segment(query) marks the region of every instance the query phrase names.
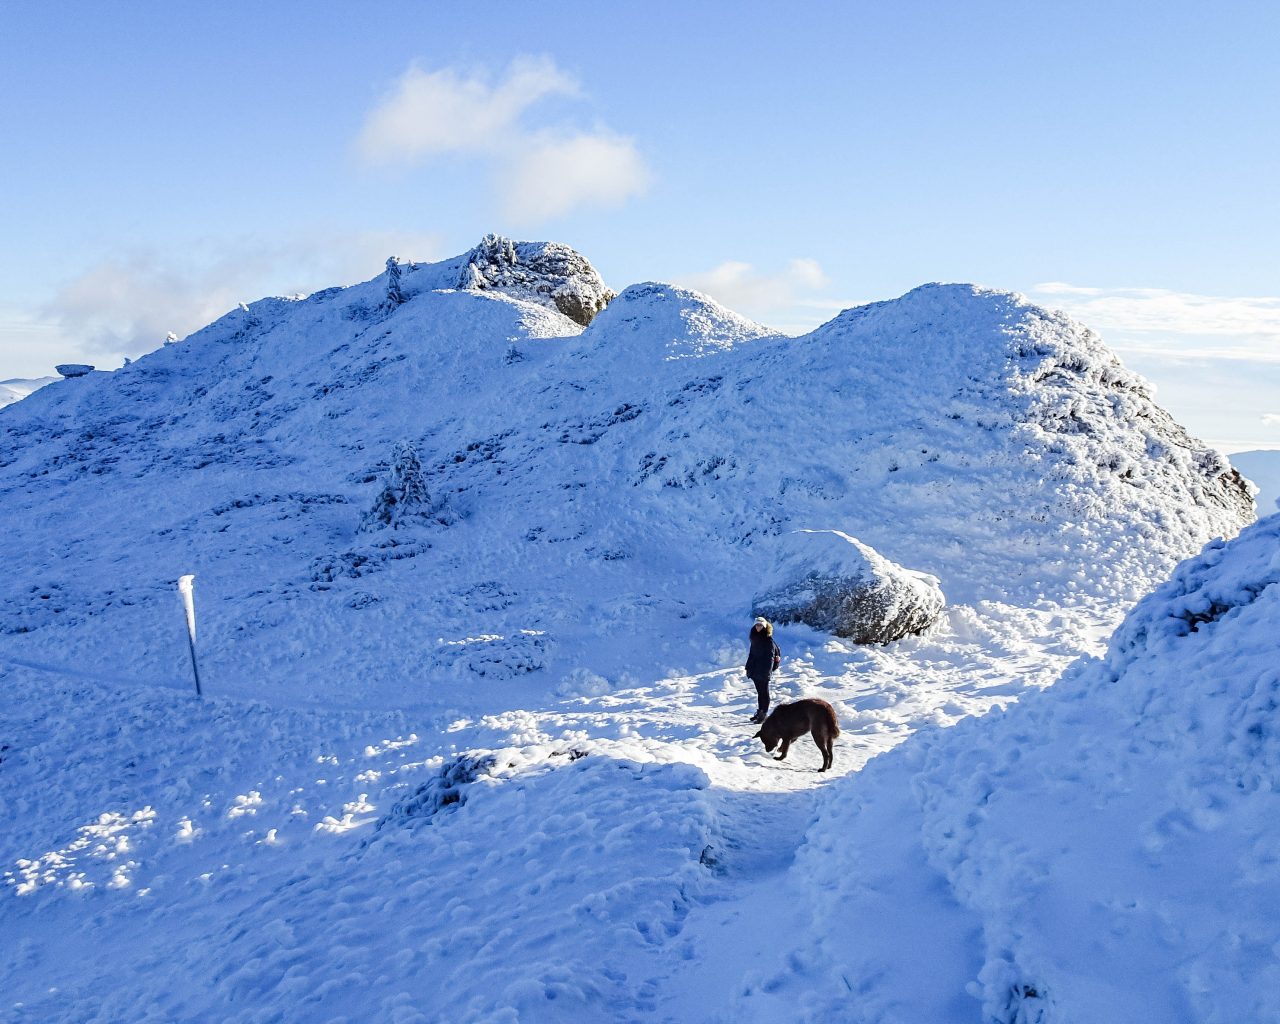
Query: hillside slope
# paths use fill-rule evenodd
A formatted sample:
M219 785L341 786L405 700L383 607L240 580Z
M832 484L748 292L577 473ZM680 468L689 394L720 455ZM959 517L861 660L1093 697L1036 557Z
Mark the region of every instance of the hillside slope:
M1048 861L1040 847L1006 880L1007 820L986 835L973 808L984 775L936 739L875 759L907 740L1045 688L1179 557L1250 520L1253 508L1232 469L1175 425L1086 329L1006 293L942 284L846 313L804 338L784 338L695 293L659 283L609 290L584 258L562 246L487 238L472 252L432 265L393 263L374 281L293 300L263 299L118 371L58 382L0 413L0 495L11 552L0 593L0 1019L28 1022L199 1020L539 1021L974 1020L981 998L1000 1013L1014 984L1074 1000L1072 947L1009 926L1022 884ZM818 695L835 705L843 728L830 774L803 740L783 764L766 757L747 722L756 698L741 669L751 596L784 530L843 529L909 567L938 574L951 602L928 634L877 647L783 625L775 700ZM402 529L362 529L406 440L418 453L429 498ZM1010 779L1040 739L968 723L954 733ZM192 694L175 578L195 571L204 700ZM1067 755L1040 775L1086 821ZM1188 957L1204 935L1190 928L1171 934ZM981 862L989 890L953 866ZM1049 725L1057 751L1068 747L1068 724ZM867 786L837 780L869 763Z
M403 706L457 701L449 680L484 678L486 700L503 704L585 667L614 681L651 664L678 666L744 615L777 534L798 527L845 530L903 565L938 575L950 601L1129 601L1211 536L1234 534L1253 514L1241 480L1223 459L1186 435L1088 329L1012 295L960 285L927 285L897 300L848 311L806 337L781 338L695 293L659 284L628 288L583 328L559 308L583 314L613 296L585 260L561 246L488 239L470 253L436 265L393 264L374 281L297 300L263 299L118 371L55 383L0 415L0 497L19 559L2 583L2 628L15 652L71 666L102 662L153 679L183 674L186 649L172 628L172 581L195 572L207 674L224 692L287 700ZM358 533L397 442L416 445L434 505L432 516L413 529Z
M1082 658L1051 688L1027 695L1017 706L917 738L827 791L789 884L808 898L814 928L792 956L814 966L808 992L781 991L806 1005L794 1019L911 1021L976 1019L976 1000L982 1001L982 1019L1000 1024L1055 1024L1067 1021L1263 1021L1280 1016L1280 976L1274 954L1280 936L1277 794L1280 742L1274 719L1280 687L1280 516L1272 515L1227 543L1213 542L1134 608L1114 635L1104 658ZM930 950L930 970L922 973L910 951ZM748 1002L736 1019L770 1019L767 1006L755 1017ZM845 978L861 979L852 1010Z

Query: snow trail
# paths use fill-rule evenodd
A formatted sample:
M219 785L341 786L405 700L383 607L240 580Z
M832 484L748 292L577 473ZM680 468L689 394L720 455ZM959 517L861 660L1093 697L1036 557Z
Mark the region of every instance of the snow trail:
M492 713L316 711L144 688L6 663L0 729L13 749L0 753L0 871L8 1019L24 1021L177 1019L203 1015L248 1022L281 1007L302 1020L343 1010L363 1019L498 1020L505 1006L539 1019L706 1021L796 1019L805 987L830 981L787 940L812 927L792 875L824 791L906 737L1046 684L1101 625L1085 613L1057 624L1052 615L990 608L957 610L936 633L881 649L864 649L797 627L778 630L786 654L773 701L818 694L838 707L842 726L833 772L819 774L820 754L807 737L779 764L753 738L754 690L738 666L661 677L629 688ZM439 785L426 803L404 800L463 758L492 759L469 783ZM423 971L451 979L449 996L414 989ZM122 1000L121 978L139 991L136 1003ZM359 976L356 989L326 979ZM158 978L183 979L178 993ZM458 973L463 949L473 968Z

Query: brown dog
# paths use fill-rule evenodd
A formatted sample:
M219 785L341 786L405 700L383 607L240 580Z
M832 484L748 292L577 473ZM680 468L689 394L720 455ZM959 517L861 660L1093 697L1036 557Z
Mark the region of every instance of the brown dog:
M767 752L771 752L781 741L781 749L776 759L785 760L791 743L810 732L822 755L823 763L819 771L827 771L833 764L833 742L840 732L837 717L831 704L821 699L807 698L777 706L770 714L754 738L761 738Z

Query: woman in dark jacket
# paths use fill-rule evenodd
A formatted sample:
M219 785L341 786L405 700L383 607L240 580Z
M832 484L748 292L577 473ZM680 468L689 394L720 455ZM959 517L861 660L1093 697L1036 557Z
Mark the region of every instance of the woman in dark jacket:
M772 637L773 627L764 617L757 617L749 634L750 648L745 668L746 673L755 684L758 698L758 707L755 716L750 720L754 723L763 723L770 705L769 684L772 672L777 669L780 663L780 650Z

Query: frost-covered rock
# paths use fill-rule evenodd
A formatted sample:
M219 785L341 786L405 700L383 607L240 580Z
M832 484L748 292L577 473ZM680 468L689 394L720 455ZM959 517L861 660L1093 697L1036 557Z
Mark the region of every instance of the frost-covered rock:
M517 242L490 233L466 257L455 287L468 290L494 290L550 306L584 327L606 306L615 295L586 258L568 246L552 242Z
M96 368L92 365L88 364L59 364L55 366L55 370L64 378L72 378L84 376L92 372Z
M431 822L436 815L445 810L456 811L465 803L468 786L482 775L491 772L496 764L496 758L491 754L464 753L454 756L440 765L427 780L419 784L408 794L398 799L386 814L376 822L373 830L375 834L389 828L405 828L413 832Z
M798 530L781 538L776 565L764 592L754 600L753 613L781 623L797 622L862 643L887 643L927 629L937 620L946 602L937 577L898 566L865 544L837 530Z

